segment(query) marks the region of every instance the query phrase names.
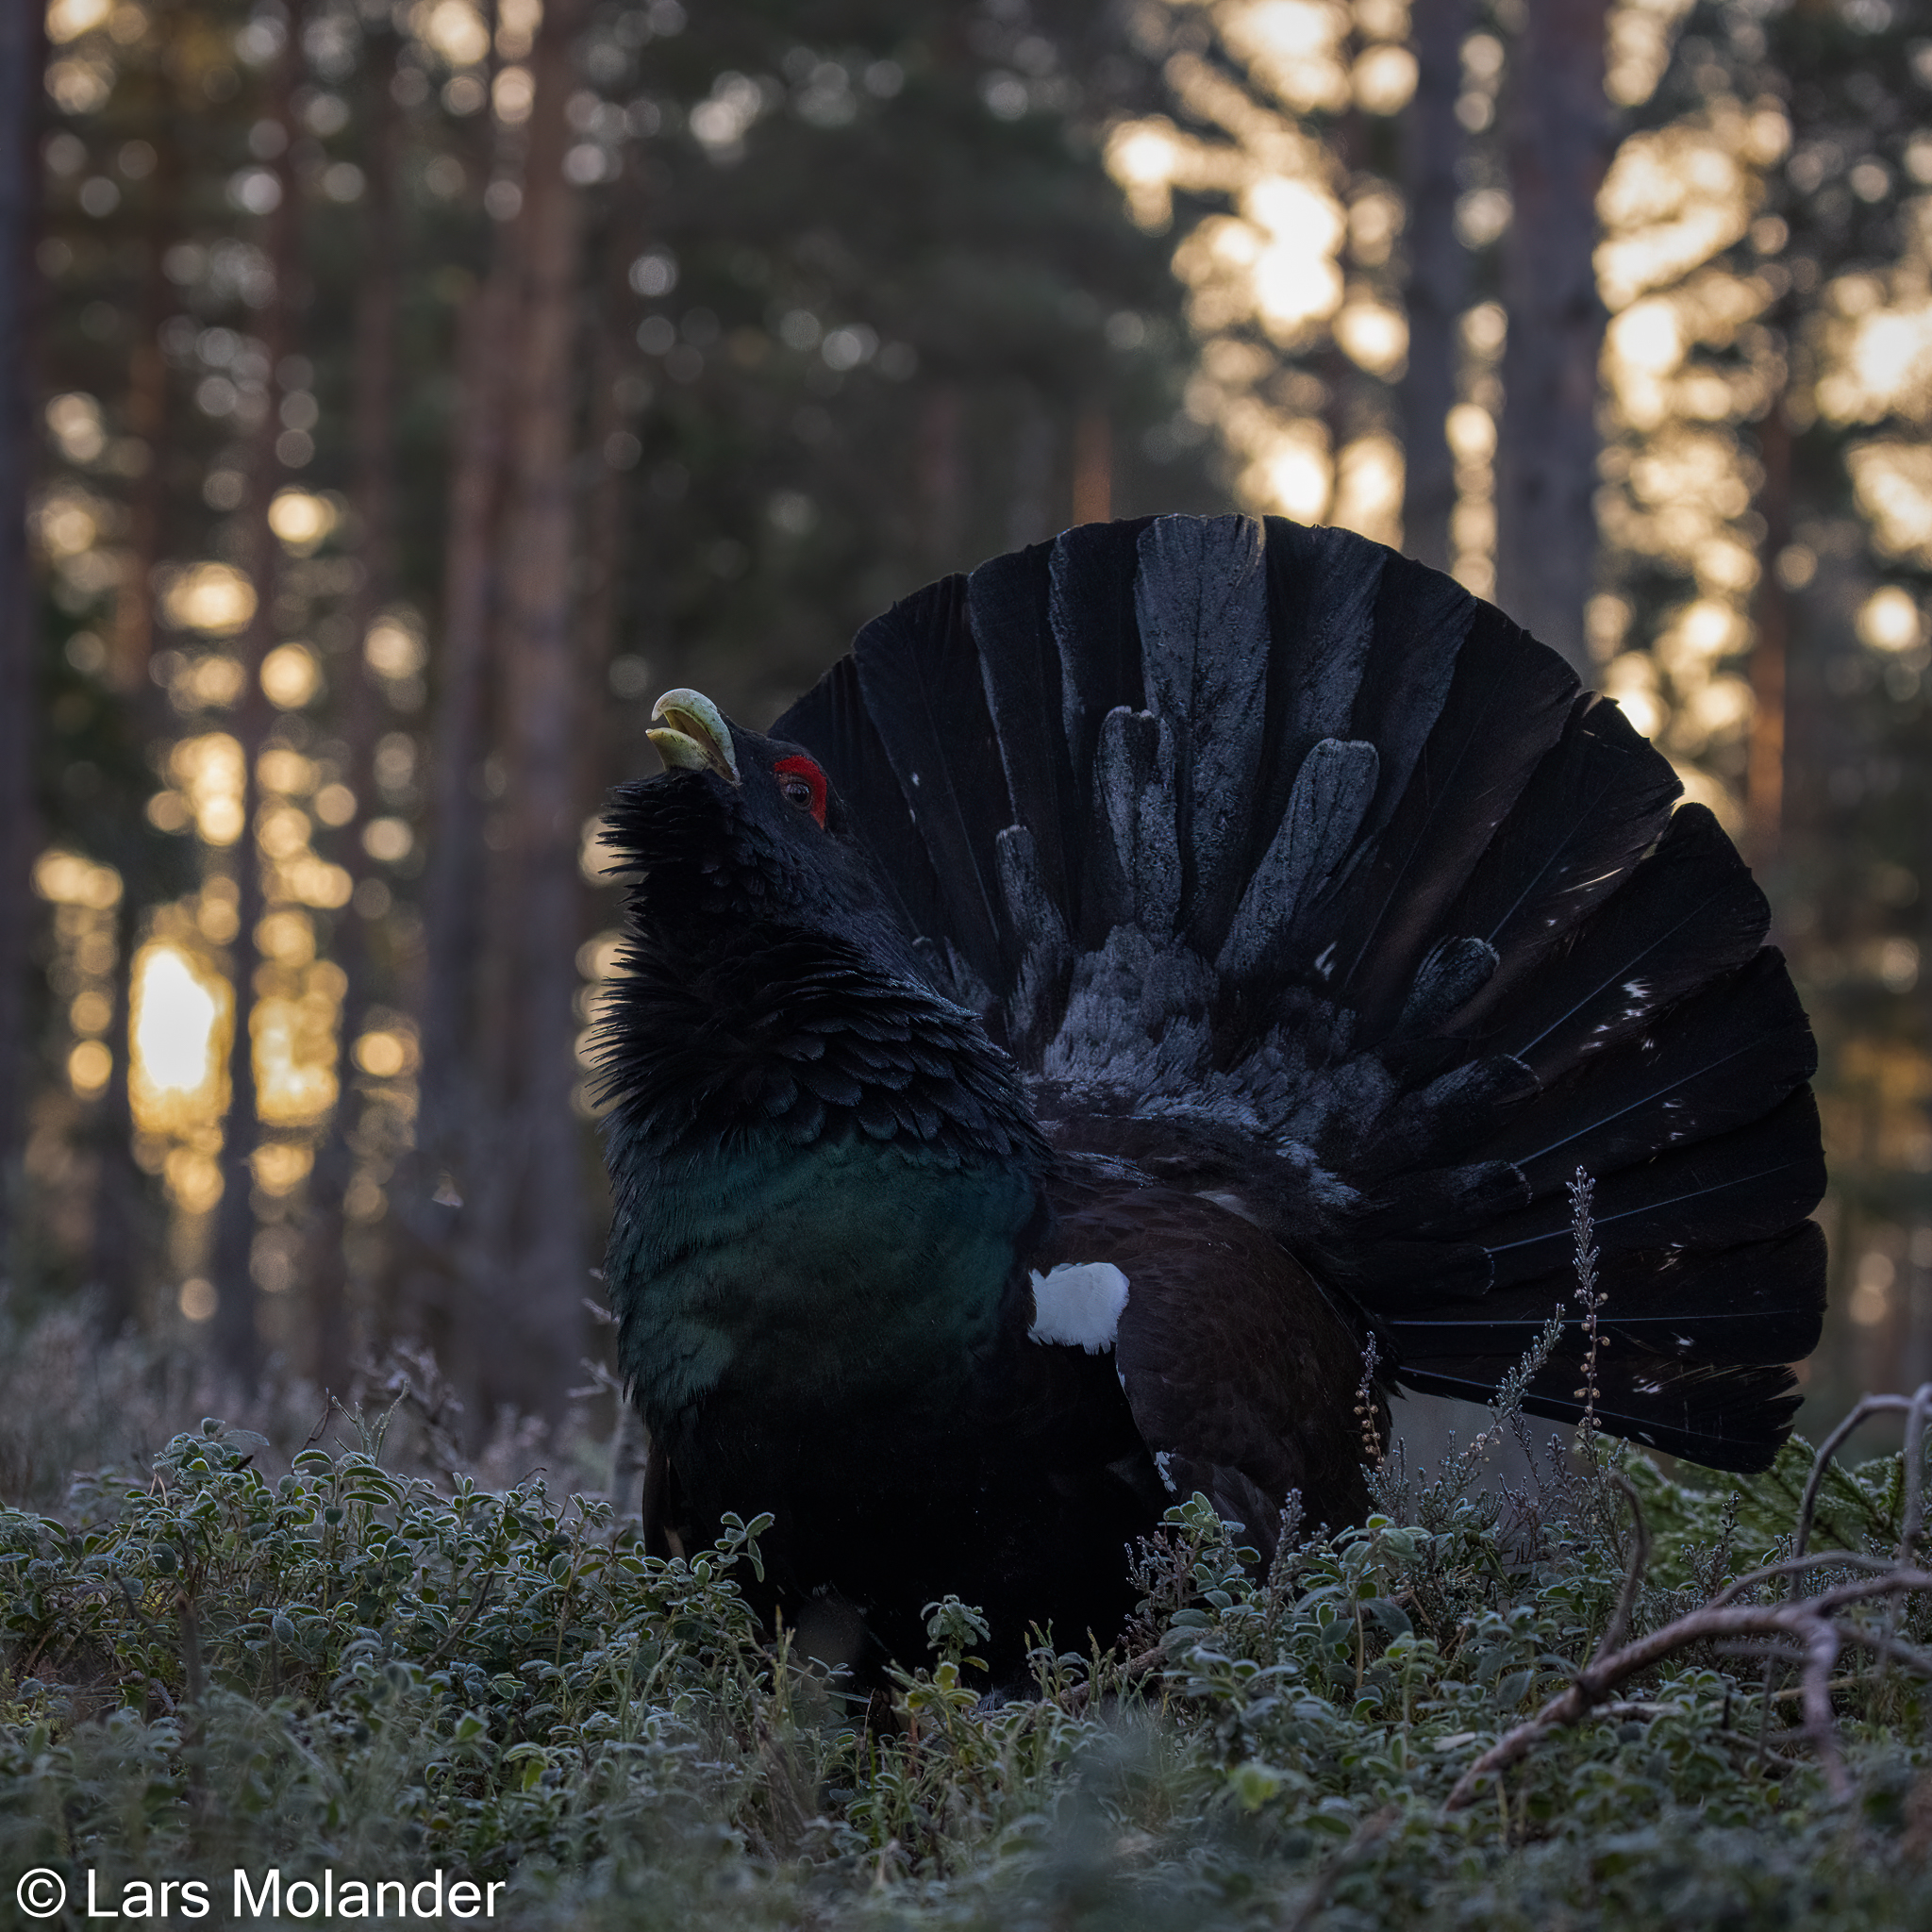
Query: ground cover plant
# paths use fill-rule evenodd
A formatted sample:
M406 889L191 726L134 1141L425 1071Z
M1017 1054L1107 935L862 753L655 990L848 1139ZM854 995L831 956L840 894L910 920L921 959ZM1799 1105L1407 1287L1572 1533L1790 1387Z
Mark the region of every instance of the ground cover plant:
M714 1549L657 1558L607 1497L455 1469L427 1361L402 1365L387 1408L336 1411L338 1439L278 1459L266 1437L208 1418L151 1461L80 1474L59 1509L0 1508L0 1879L42 1924L101 1917L274 1921L441 1915L542 1928L786 1926L1875 1926L1932 1920L1932 1757L1924 1734L1932 1660L1932 1572L1921 1567L1931 1391L1869 1398L1815 1453L1797 1439L1755 1480L1674 1471L1584 1426L1574 1448L1536 1442L1519 1400L1558 1339L1554 1318L1482 1436L1424 1471L1381 1455L1365 1364L1360 1413L1376 1509L1360 1526L1304 1524L1292 1497L1267 1569L1201 1496L1176 1505L1134 1561L1142 1605L1114 1652L1033 1648L1031 1694L991 1698L974 1681L985 1621L954 1598L929 1607L930 1658L868 1705L758 1627L741 1591L771 1519L732 1520ZM1866 1413L1904 1411L1904 1452L1845 1469L1836 1453ZM1579 1184L1577 1235L1589 1390L1595 1385L1588 1184ZM1512 1435L1528 1475L1480 1482L1488 1456Z
M932 1662L901 1681L890 1720L872 1724L757 1631L739 1594L762 1523L743 1524L691 1561L649 1558L605 1501L551 1494L541 1476L495 1491L389 1472L379 1419L351 1449L310 1447L279 1477L258 1465L261 1443L213 1420L170 1442L149 1470L82 1475L61 1515L0 1514L6 1675L0 1696L0 1867L59 1874L80 1924L89 1869L103 1906L140 1885L201 1876L225 1918L234 1868L299 1879L498 1880L497 1917L521 1925L1641 1925L1907 1924L1931 1907L1932 1789L1923 1726L1927 1598L1907 1588L1921 1507L1903 1457L1823 1472L1809 1513L1812 1563L1790 1570L1814 1458L1795 1441L1765 1478L1699 1487L1626 1450L1592 1447L1579 1469L1541 1457L1537 1479L1514 1494L1472 1489L1473 1450L1426 1476L1384 1469L1372 1521L1337 1533L1297 1525L1264 1576L1201 1500L1176 1507L1140 1563L1146 1602L1124 1654L1036 1653L1037 1695L990 1706L971 1688L971 1607L935 1606ZM1832 1722L1822 1730L1790 1630L1713 1631L1661 1654L1519 1749L1498 1743L1575 1687L1592 1658L1644 1641L1718 1600L1765 1617L1834 1614L1841 1647L1820 1681Z

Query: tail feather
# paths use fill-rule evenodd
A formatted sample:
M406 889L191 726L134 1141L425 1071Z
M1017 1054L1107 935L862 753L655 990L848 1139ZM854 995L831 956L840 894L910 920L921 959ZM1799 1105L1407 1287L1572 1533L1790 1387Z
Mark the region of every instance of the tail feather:
M1634 1347L1598 1358L1598 1396L1593 1411L1597 1427L1718 1470L1750 1473L1767 1468L1790 1428L1801 1399L1792 1372L1785 1366L1689 1365ZM1407 1363L1401 1378L1415 1390L1485 1403L1517 1365L1516 1357L1496 1357L1444 1364ZM1528 1412L1573 1424L1583 1417L1584 1350L1576 1346L1560 1350L1532 1380L1524 1406Z
M1413 1386L1487 1393L1565 1291L1572 1229L1564 1184L1580 1165L1597 1176L1597 1214L1621 1364L1600 1409L1605 1424L1730 1468L1765 1460L1790 1421L1789 1385L1770 1366L1807 1351L1822 1307L1823 1241L1804 1220L1824 1188L1808 1029L1766 931L1765 901L1710 813L1682 806L1669 764L1548 650L1447 578L1349 533L1269 521L1166 519L1085 527L922 592L861 632L854 655L774 727L817 750L930 951L1041 1085L1041 1107L1065 1120L1153 1122L1213 1149L1260 1222L1386 1330ZM1574 1368L1555 1365L1533 1393L1538 1413L1570 1413Z
M1357 840L1374 804L1380 774L1380 757L1374 743L1324 738L1312 744L1296 774L1286 808L1239 904L1220 955L1219 969L1232 979L1250 979L1272 964L1278 974L1285 934L1292 934L1302 907L1310 904L1334 876Z
M1188 935L1197 951L1213 957L1246 878L1255 782L1265 737L1270 637L1261 526L1247 518L1225 517L1205 521L1164 517L1148 527L1140 538L1136 602L1149 706L1174 739L1173 775L1158 807L1174 821Z
M904 797L943 887L952 938L983 979L999 992L1007 989L1012 965L1010 938L1002 922L995 841L999 831L1014 820L969 623L966 580L954 575L902 602L861 632L854 647L860 690Z
M1091 771L1104 718L1120 706L1138 711L1145 705L1145 686L1135 605L1135 579L1139 539L1153 519L1071 528L1054 542L1049 566L1049 620L1060 658L1062 727L1075 774Z
M1661 1024L1589 1061L1575 1076L1485 1144L1481 1153L1520 1165L1539 1194L1559 1188L1580 1165L1599 1179L1658 1152L1659 1133L1669 1146L1683 1146L1740 1127L1767 1113L1816 1071L1816 1045L1779 954L1768 948L1736 973L1689 998Z
M1120 707L1104 720L1095 767L1096 792L1113 858L1111 873L1124 883L1124 895L1115 914L1162 942L1172 940L1183 901L1184 862L1175 801L1177 744L1174 725L1155 714Z
M1807 1221L1781 1235L1698 1257L1693 1266L1679 1251L1639 1251L1607 1258L1599 1265L1599 1331L1623 1336L1655 1353L1712 1364L1783 1364L1801 1358L1817 1345L1824 1311L1824 1236L1815 1222ZM1496 1289L1479 1300L1390 1320L1386 1329L1407 1362L1501 1356L1520 1359L1555 1312L1565 1316L1566 1332L1581 1333L1585 1320L1573 1272L1567 1268L1516 1286Z
M1487 941L1507 967L1491 975L1458 1021L1465 1027L1498 1009L1537 973L1573 929L1608 895L1661 833L1682 787L1667 761L1641 739L1613 704L1585 696L1574 705L1557 743L1541 761L1492 840L1464 891L1443 919L1445 929Z
M885 887L897 896L912 932L935 937L954 930L955 920L921 827L902 790L885 742L867 705L855 657L846 657L788 712L783 736L811 745L879 863L878 870Z
M1344 532L1330 532L1360 551L1378 552L1384 559L1375 585L1373 646L1366 656L1347 731L1337 734L1376 744L1383 761L1383 785L1366 828L1379 831L1406 792L1449 694L1462 648L1486 608L1453 578ZM1270 534L1295 528L1277 519L1270 519ZM1289 640L1297 632L1285 626L1277 635Z
M1566 951L1494 1021L1484 1045L1522 1058L1547 1083L1643 1029L1690 991L1733 972L1759 952L1769 924L1769 907L1727 838L1708 809L1695 805L1679 808L1652 852L1580 931Z
M1317 741L1357 735L1365 675L1369 671L1385 574L1399 569L1401 561L1382 547L1345 530L1304 528L1280 519L1268 519L1265 528L1269 599L1274 634L1297 637L1299 649L1274 658L1269 733L1285 763L1299 759Z
M1331 890L1329 937L1313 962L1336 999L1360 1015L1363 1044L1385 1034L1397 1020L1417 971L1434 940L1445 936L1442 917L1469 880L1498 828L1539 763L1562 730L1577 688L1574 675L1562 661L1498 614L1485 611L1465 641L1445 703L1395 811L1360 867Z
M973 636L1001 638L1003 649L979 655L979 669L1014 819L1030 831L1040 883L1056 905L1067 908L1076 927L1082 871L1080 794L1062 725L1060 667L1051 622L1050 546L1043 544L982 564L968 578L968 609Z
M1825 1180L1816 1102L1807 1087L1793 1093L1769 1113L1728 1135L1659 1154L1606 1178L1596 1188L1596 1222L1600 1242L1609 1252L1678 1247L1702 1250L1767 1238L1787 1229L1822 1198ZM1483 1244L1491 1256L1499 1282L1521 1281L1565 1265L1571 1239L1567 1200L1554 1191L1529 1208L1484 1230Z

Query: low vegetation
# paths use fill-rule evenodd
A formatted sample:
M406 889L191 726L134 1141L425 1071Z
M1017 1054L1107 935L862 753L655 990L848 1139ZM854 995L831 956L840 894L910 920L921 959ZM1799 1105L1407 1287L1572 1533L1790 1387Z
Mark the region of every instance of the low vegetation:
M1265 1575L1200 1499L1176 1507L1140 1558L1142 1613L1114 1655L1037 1650L1034 1695L995 1703L974 1689L972 1607L934 1606L932 1656L872 1718L759 1632L740 1595L763 1524L746 1523L691 1561L650 1558L605 1499L393 1471L403 1417L356 1425L353 1447L307 1447L276 1474L266 1441L211 1420L171 1441L148 1468L81 1474L59 1513L0 1512L0 1876L44 1866L67 1882L64 1924L84 1924L89 1872L103 1907L197 1876L225 1922L236 1872L282 1874L282 1923L310 1902L297 1882L470 1880L517 1926L1868 1926L1916 1922L1932 1903L1932 1786L1924 1728L1932 1579L1915 1569L1922 1498L1903 1456L1841 1470L1795 1441L1759 1480L1672 1475L1626 1448L1540 1451L1522 1488L1479 1488L1480 1443L1428 1473L1384 1468L1371 1522L1338 1533L1293 1524ZM1917 1463L1924 1404L1907 1419Z

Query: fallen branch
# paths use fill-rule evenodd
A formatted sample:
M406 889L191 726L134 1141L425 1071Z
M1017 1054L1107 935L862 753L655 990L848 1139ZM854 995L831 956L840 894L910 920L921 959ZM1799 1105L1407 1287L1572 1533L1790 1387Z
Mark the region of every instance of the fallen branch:
M1784 1656L1803 1672L1796 1692L1804 1725L1835 1799L1852 1794L1831 1707L1832 1670L1847 1646L1932 1678L1932 1655L1845 1614L1860 1604L1888 1602L1932 1590L1932 1573L1912 1562L1924 1531L1924 1446L1932 1408L1932 1382L1909 1396L1866 1396L1821 1445L1801 1502L1792 1557L1738 1577L1707 1605L1632 1642L1623 1641L1649 1556L1649 1537L1635 1493L1622 1478L1612 1478L1631 1500L1638 1540L1615 1610L1592 1660L1533 1717L1507 1733L1462 1774L1444 1803L1450 1812L1467 1807L1485 1781L1527 1757L1544 1738L1604 1709L1618 1685L1700 1642L1730 1647L1751 1640L1773 1642L1772 1660ZM1906 1413L1904 1508L1897 1555L1890 1560L1847 1552L1807 1554L1820 1492L1830 1460L1858 1424L1876 1413ZM1790 1577L1794 1595L1781 1604L1740 1605L1734 1600L1751 1588ZM1815 1571L1830 1569L1866 1572L1811 1596L1794 1594Z
M1485 1779L1522 1759L1550 1732L1586 1719L1622 1683L1690 1645L1743 1637L1796 1638L1806 1658L1802 1695L1806 1724L1837 1797L1850 1794L1838 1748L1829 1702L1830 1671L1846 1642L1890 1657L1907 1648L1852 1622L1835 1622L1824 1606L1841 1607L1830 1596L1790 1605L1739 1606L1696 1610L1592 1663L1535 1716L1507 1734L1466 1771L1449 1795L1446 1809L1465 1807ZM1867 1580L1862 1600L1932 1590L1932 1574L1911 1570ZM1932 1677L1932 1657L1911 1651L1913 1666Z

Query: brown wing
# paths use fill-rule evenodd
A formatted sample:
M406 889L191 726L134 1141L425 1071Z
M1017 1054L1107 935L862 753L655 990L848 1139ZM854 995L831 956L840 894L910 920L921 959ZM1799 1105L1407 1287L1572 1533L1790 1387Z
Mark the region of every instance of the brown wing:
M1360 1520L1370 1507L1361 1468L1366 1449L1354 1394L1362 1374L1362 1339L1334 1303L1271 1235L1240 1214L1238 1201L1161 1184L1119 1159L1067 1155L1053 1191L1059 1224L1036 1267L1100 1261L1119 1267L1130 1285L1115 1340L1115 1363L1136 1424L1170 1488L1182 1498L1199 1490L1271 1551L1283 1499L1297 1491L1309 1520L1335 1524ZM1381 1440L1387 1441L1388 1411L1378 1391L1374 1422Z

